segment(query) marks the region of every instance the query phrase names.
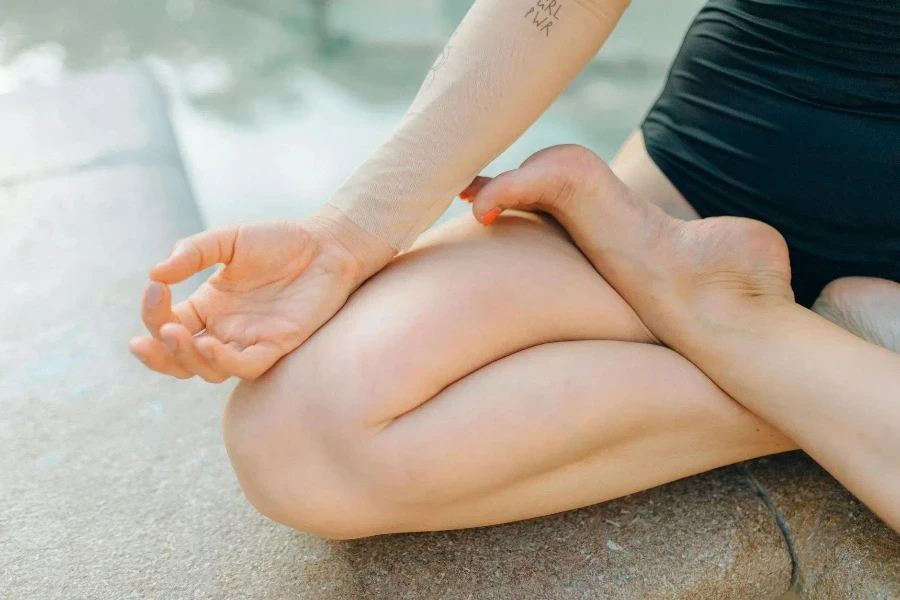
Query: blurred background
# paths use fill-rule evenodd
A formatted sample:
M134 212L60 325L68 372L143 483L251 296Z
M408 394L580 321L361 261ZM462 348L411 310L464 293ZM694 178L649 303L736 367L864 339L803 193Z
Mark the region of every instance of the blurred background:
M316 210L394 126L408 106L434 58L473 0L3 0L0 4L0 95L32 83L53 83L68 73L95 69L130 60L146 60L172 97L172 118L200 211L209 227L227 221L283 216L304 216ZM489 175L516 166L531 153L553 144L578 142L609 160L655 98L684 32L703 0L641 0L634 3L602 52L526 135L487 169ZM468 207L457 202L447 216L465 211Z

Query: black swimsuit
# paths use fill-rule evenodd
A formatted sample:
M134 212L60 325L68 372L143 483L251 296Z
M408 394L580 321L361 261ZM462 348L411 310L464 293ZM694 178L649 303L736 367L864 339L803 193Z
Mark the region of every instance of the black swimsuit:
M672 66L666 86L642 127L648 154L702 217L725 215L752 217L773 225L785 236L790 246L794 289L799 303L809 306L827 282L845 276L868 276L900 280L900 0L711 0L696 17Z

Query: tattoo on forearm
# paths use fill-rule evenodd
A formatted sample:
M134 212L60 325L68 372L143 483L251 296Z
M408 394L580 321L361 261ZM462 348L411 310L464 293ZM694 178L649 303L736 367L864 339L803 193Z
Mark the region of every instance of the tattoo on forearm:
M450 38L440 54L435 61L427 74L422 86L421 87L420 92L429 89L436 76L437 71L448 61L453 48L454 40L457 34L455 34Z
M551 26L560 19L559 13L562 7L562 2L558 0L536 0L534 6L529 9L524 18L531 19L531 23L549 38Z

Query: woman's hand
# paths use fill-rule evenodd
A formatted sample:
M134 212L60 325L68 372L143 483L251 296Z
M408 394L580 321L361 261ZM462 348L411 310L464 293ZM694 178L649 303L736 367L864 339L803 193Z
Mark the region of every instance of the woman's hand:
M143 319L152 337L133 338L129 349L151 369L180 379L197 375L214 384L233 376L255 380L286 354L299 346L342 307L349 296L363 281L382 268L396 252L373 238L336 211L327 209L315 217L301 220L278 220L228 226L194 235L177 243L171 255L152 269L142 308ZM169 286L218 263L224 264L184 302L172 306Z

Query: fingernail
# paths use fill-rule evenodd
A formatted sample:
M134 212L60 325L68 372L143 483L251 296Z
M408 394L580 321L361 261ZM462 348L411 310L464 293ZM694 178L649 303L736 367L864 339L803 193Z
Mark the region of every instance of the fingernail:
M163 295L163 289L161 285L157 283L151 283L146 293L146 305L151 308L155 308L161 303Z
M177 339L172 338L168 338L164 340L164 344L169 351L173 353L177 351L178 347L178 343Z
M487 213L482 217L481 222L484 226L488 226L494 222L501 213L501 208L493 208Z

